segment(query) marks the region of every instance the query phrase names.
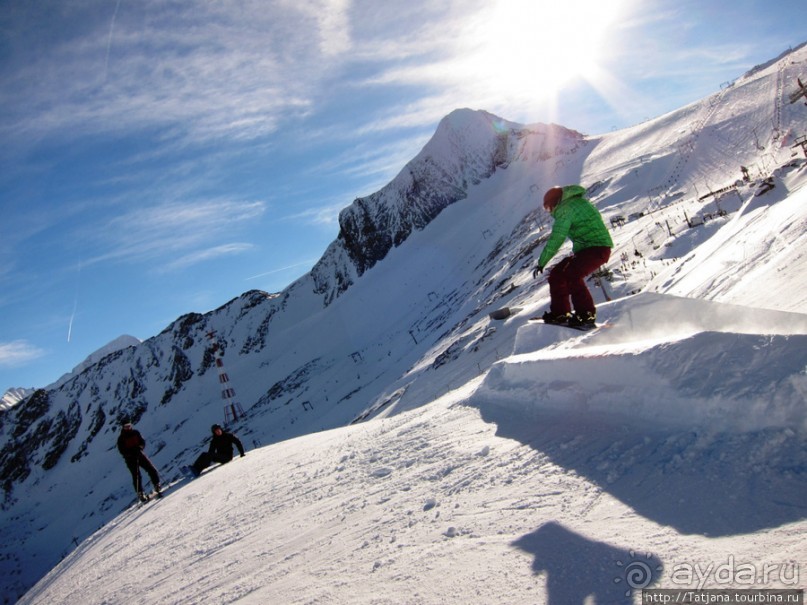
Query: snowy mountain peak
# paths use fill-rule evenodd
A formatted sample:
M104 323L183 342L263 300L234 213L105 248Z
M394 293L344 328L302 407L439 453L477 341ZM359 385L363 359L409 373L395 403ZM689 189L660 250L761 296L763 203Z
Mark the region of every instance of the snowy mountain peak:
M127 348L139 345L142 341L135 337L128 335L121 335L95 351L88 356L68 373L59 378L54 384L49 386L48 388L58 387L66 382L107 357Z
M0 412L5 411L10 409L34 392L33 389L19 388L9 388L4 394L0 402Z
M392 248L399 246L415 231L422 230L447 207L467 197L469 190L516 160L545 162L554 157L571 154L585 141L580 133L558 126L535 125L528 127L510 122L484 111L459 109L446 116L440 123L434 135L415 158L386 186L371 196L357 199L339 214L340 231L338 237L312 271L316 292L323 294L326 305L353 284L355 280L385 257Z
M138 346L142 341L135 337L128 335L121 335L92 353L71 371L76 375L88 367L97 363L105 357L128 347Z

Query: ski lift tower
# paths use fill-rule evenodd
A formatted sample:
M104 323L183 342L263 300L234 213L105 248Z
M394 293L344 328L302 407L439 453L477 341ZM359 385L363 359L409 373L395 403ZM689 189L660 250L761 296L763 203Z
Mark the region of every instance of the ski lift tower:
M228 376L225 370L223 361L224 351L217 340L215 331L211 331L206 335L212 343L211 351L215 357L215 364L217 369L219 381L222 389L221 396L225 403L224 408L224 423L226 427L230 422L235 422L243 418L245 414L240 404L235 401L235 391L230 385Z

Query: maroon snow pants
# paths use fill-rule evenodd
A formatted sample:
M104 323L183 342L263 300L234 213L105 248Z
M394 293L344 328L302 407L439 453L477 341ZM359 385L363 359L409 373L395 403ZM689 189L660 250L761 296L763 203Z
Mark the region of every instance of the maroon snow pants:
M563 259L550 271L548 279L551 299L550 310L553 314L563 314L570 313L573 306L575 312L580 315L590 312L595 314L595 307L593 299L585 283L585 278L609 260L611 252L610 247L592 247L580 251Z

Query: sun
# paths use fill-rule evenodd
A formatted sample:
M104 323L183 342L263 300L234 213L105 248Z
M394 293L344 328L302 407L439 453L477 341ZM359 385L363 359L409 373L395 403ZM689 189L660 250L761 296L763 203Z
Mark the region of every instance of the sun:
M619 14L620 1L580 0L573 2L560 2L556 0L499 0L474 17L466 43L468 64L480 79L484 79L489 92L516 100L524 98L545 99L554 95L568 82L578 77L594 79L598 73L605 35L612 27Z

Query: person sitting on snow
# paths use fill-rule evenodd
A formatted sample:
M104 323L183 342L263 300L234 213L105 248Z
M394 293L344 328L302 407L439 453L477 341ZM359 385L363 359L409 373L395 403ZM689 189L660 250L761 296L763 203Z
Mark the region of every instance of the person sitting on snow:
M215 462L222 464L230 462L234 456L233 446L235 445L238 449L241 457L245 456L245 452L241 441L233 434L225 430L218 423L211 426L212 437L208 451L204 452L200 455L189 469L195 477L199 476L203 470Z
M574 327L594 327L596 319L596 309L592 296L585 283L585 278L609 260L613 242L598 210L583 196L585 189L579 185L570 185L564 187L554 186L545 193L543 204L554 220L552 231L539 258L538 265L532 274L537 278L568 237L573 243L573 254L564 258L551 269L548 278L551 299L549 311L545 312L542 318L545 323L568 325Z

